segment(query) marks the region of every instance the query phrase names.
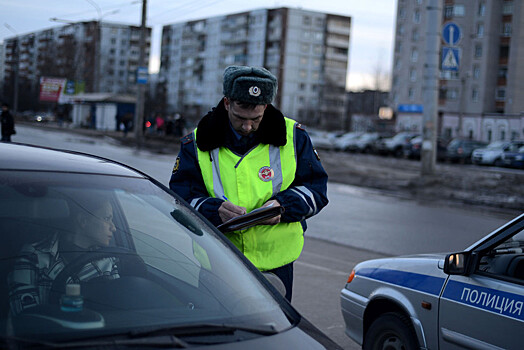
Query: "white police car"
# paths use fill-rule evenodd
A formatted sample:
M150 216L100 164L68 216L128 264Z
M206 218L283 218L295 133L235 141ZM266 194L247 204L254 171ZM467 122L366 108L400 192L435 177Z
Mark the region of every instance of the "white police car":
M444 255L419 255L380 259L362 262L355 267L341 293L341 304L347 335L367 349L524 349L524 213L461 252Z

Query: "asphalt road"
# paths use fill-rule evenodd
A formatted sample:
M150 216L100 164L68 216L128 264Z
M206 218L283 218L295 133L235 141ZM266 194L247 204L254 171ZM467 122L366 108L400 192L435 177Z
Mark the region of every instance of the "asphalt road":
M425 203L385 194L379 191L329 182L328 189L329 205L318 215L308 221L305 249L295 265L295 274L293 304L300 312L345 349L358 349L357 345L344 334L344 326L340 310L339 293L354 265L363 260L393 255L461 250L513 217L515 213L505 212L487 212L476 208L456 207L441 203ZM176 154L161 155L142 150L138 151L121 145L109 138L102 139L26 126L17 125L16 141L52 147L63 148L96 154L128 164L149 174L167 184Z

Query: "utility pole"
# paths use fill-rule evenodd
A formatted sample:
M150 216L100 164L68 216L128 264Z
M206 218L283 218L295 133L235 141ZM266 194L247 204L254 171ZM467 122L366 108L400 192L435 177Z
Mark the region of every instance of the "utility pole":
M137 144L137 148L141 148L143 144L144 140L143 130L144 120L145 84L138 81L139 75L137 71L137 98L135 110L135 136ZM138 68L140 70L145 64L146 38L146 24L147 4L147 0L143 0L142 5L142 13L140 33L140 39L139 44L140 48Z
M14 116L16 116L18 109L18 105L19 83L19 76L20 54L19 52L20 48L20 38L18 32L11 26L7 23L4 23L5 27L16 35L15 39L14 58L15 60L13 74L14 72L13 102L12 111Z
M436 159L436 149L438 117L437 112L439 83L438 85L439 58L440 40L440 33L442 14L442 0L429 0L426 12L427 16L426 53L424 71L423 99L424 103L423 118L423 138L421 154L421 176L433 175L435 171Z

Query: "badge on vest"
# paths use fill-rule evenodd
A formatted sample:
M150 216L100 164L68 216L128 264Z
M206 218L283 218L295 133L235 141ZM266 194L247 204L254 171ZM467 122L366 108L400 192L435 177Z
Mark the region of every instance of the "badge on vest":
M274 170L267 166L264 166L259 170L258 175L261 180L265 182L271 181L274 177Z

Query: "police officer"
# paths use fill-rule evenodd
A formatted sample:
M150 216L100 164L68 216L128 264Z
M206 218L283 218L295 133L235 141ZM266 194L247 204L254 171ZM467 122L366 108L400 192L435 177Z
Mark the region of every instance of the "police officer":
M271 104L277 92L277 78L264 68L240 66L230 66L225 69L223 79L223 90L224 96L217 106L201 119L196 129L190 134L182 138L181 149L175 163L170 182L170 188L177 193L216 226L232 218L249 212L256 208L272 205L282 205L286 211L281 215L267 220L261 224L241 231L226 233L227 238L260 270L275 273L286 286L286 298L291 302L293 279L293 263L299 256L303 248L306 219L318 213L327 203L327 175L306 131L295 121L286 117Z

